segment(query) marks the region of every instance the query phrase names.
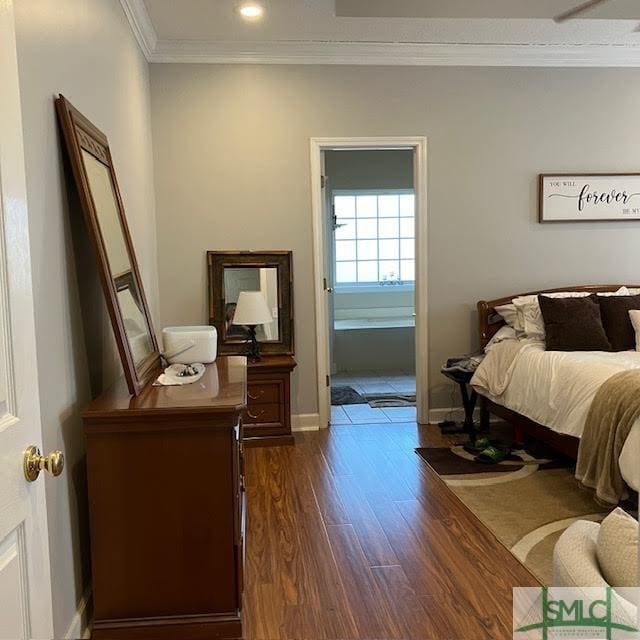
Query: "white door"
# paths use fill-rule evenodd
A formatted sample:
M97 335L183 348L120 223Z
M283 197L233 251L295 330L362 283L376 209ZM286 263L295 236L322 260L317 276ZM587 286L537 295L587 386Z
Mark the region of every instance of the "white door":
M334 274L335 256L335 223L334 208L331 187L331 178L327 175L325 165L325 155L323 151L322 156L322 165L324 204L324 210L323 215L325 235L325 277L326 283L325 288L327 295L328 323L329 339L329 351L330 375L336 373L334 354L334 295L333 297L335 278Z
M44 481L42 475L36 482L27 482L23 470L23 458L26 448L31 445L42 447L30 262L25 178L13 7L12 0L3 0L0 4L0 173L0 639L49 638L53 637L51 588Z

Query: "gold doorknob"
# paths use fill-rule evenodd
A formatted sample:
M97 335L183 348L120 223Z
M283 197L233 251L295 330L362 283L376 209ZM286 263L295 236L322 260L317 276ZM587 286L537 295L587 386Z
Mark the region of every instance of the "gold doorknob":
M35 481L43 469L48 471L55 477L59 476L62 472L64 468L64 454L60 451L54 451L45 456L41 455L40 450L35 446L30 446L25 450L23 461L24 475L29 482Z

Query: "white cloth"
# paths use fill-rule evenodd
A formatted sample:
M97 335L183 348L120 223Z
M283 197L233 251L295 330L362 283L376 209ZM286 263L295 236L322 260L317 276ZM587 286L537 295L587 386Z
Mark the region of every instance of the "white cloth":
M163 374L160 375L154 383L154 386L175 386L191 384L199 380L205 374L205 366L200 363L195 363L191 365L173 364L166 368ZM186 366L191 366L196 371L196 375L186 376L180 376L180 372L184 370Z
M500 350L513 351L512 340L496 344L478 368L471 382L473 388L493 401L525 416L559 433L579 437L582 433L590 405L600 385L609 377L621 371L640 367L640 352L631 351L617 352L565 352L545 351L544 343L528 341L515 357L506 373L500 370L501 363L510 359L497 357ZM640 419L633 427L618 461L626 483L637 491L640 485Z

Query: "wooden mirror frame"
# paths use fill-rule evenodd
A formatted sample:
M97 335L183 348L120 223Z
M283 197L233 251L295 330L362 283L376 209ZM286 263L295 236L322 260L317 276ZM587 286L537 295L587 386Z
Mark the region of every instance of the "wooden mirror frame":
M142 283L111 156L107 137L61 95L56 100L56 108L68 155L79 196L87 229L92 242L108 310L129 391L136 396L155 374L160 365L160 353ZM112 273L82 155L83 149L108 168L117 205L119 219L132 269L116 278ZM128 288L132 282L136 285L138 296L134 296L135 302L143 314L151 341L152 351L136 366L125 329L123 317L117 295L118 291Z
M230 340L226 339L224 277L224 268L276 268L278 284L278 307L279 341L260 342L260 352L264 355L294 355L294 325L292 251L255 252L251 251L207 251L210 324L216 327L218 334L218 352L222 354L243 354L246 350L246 341Z

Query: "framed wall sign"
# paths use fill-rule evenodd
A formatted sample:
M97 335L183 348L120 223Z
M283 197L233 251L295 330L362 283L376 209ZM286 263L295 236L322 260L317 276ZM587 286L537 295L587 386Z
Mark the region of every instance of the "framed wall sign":
M640 173L629 173L627 174L540 174L539 179L539 222L615 221L620 220L640 220Z

